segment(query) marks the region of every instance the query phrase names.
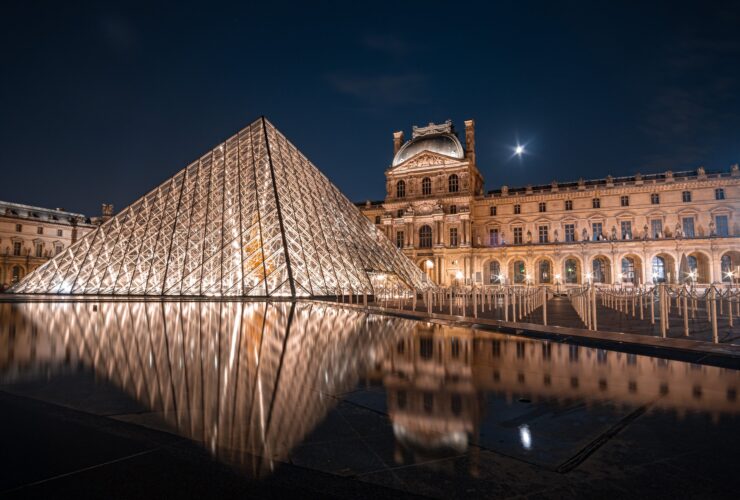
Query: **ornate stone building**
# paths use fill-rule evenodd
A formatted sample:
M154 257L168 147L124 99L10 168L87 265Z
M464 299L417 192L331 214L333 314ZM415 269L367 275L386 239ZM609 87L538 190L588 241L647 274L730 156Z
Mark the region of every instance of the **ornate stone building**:
M392 164L386 171L386 198L382 201L357 204L384 234L440 284L469 284L526 283L557 285L579 284L584 282L637 284L649 282L674 282L692 279L698 283L727 282L740 276L740 223L737 213L740 202L740 171L736 165L726 172L689 171L583 180L513 188L505 186L486 192L476 161L473 119L465 122L465 147L460 141L451 121L413 128L412 138L405 142L403 132L393 133L394 153Z
M91 220L82 214L69 212L59 208L51 209L0 201L0 291L18 281L24 276L46 262L50 258L60 253L95 227L96 220ZM103 205L103 220L112 214L112 205Z

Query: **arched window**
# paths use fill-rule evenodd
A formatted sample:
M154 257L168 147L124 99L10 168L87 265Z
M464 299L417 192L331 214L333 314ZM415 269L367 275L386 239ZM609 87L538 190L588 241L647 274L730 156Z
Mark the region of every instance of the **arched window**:
M542 260L539 265L538 274L538 283L550 283L551 277L551 268L549 260Z
M11 283L14 284L18 282L22 277L22 271L20 266L14 266L12 269L12 279Z
M449 191L451 193L455 193L459 191L459 179L457 175L453 174L448 177Z
M419 248L432 248L432 230L430 226L424 224L419 230Z
M605 260L601 258L597 258L593 260L592 267L592 278L594 283L606 283L606 278L607 264Z
M565 284L578 284L578 262L574 259L567 259L565 262Z
M726 282L730 282L732 277L731 273L734 271L732 267L732 260L730 255L723 255L721 258L721 267L722 281Z
M514 283L524 283L526 278L526 272L525 263L522 261L515 261L513 265L513 275Z
M497 260L492 260L489 264L489 282L492 284L500 284L500 264Z
M621 264L622 270L622 281L626 283L635 283L635 263L633 258L629 257L624 257Z
M399 180L396 185L396 197L399 198L404 198L406 194L406 188L405 181L401 180Z
M666 281L665 266L665 260L661 257L655 256L652 261L652 278L654 283L662 283Z
M422 195L427 196L427 195L431 195L432 191L432 183L430 178L426 177L422 179Z

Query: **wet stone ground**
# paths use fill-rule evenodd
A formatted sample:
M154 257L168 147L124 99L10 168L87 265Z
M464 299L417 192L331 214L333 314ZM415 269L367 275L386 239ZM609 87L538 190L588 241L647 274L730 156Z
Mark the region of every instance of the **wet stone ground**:
M190 498L243 496L268 497L280 496L382 498L420 495L435 498L596 498L735 498L740 481L732 471L738 464L737 452L740 441L738 416L719 416L694 412L680 415L648 405L635 407L614 402L587 404L583 401L536 401L491 393L480 395L482 418L477 436L460 449L444 448L429 451L399 444L387 407L387 394L382 386L362 384L353 391L326 396L337 401L322 423L266 477L257 480L238 466L214 460L199 444L170 433L161 418L88 373L80 372L49 380L0 386L0 407L2 411L3 473L0 480L1 496L13 498L97 497L101 498L152 497ZM527 428L531 434L525 447L521 430Z

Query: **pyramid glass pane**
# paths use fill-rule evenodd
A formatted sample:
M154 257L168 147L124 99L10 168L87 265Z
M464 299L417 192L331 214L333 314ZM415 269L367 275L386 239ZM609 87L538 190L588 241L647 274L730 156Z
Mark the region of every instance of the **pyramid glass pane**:
M423 290L432 285L423 272L393 246L319 170L266 119L261 118L198 159L25 278L11 290L15 293L154 296L158 295L282 297L327 296L342 293L374 293L370 275L389 273L408 286Z

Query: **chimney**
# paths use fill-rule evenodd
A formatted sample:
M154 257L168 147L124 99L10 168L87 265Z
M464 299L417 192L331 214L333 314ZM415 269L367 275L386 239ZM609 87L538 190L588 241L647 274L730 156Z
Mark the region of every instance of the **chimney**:
M113 216L113 205L111 204L102 204L102 208L101 209L102 213L102 217L101 218L103 222L107 221L109 219Z
M475 153L475 123L473 119L464 121L465 127L465 138L466 146L465 157L474 165L476 164Z
M398 153L404 142L404 132L402 131L397 131L393 133L394 155Z

